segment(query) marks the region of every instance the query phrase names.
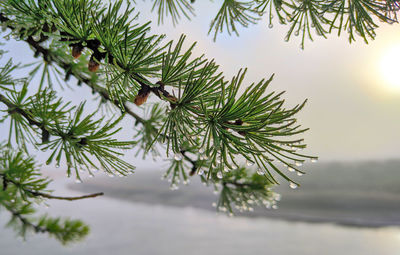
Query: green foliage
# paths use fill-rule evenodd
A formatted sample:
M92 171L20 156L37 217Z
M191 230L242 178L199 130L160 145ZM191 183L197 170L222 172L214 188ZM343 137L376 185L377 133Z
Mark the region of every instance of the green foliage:
M241 211L253 211L255 206L264 206L267 208L277 208L276 201L280 200L280 195L273 192L271 190L273 184L263 177L263 172L254 173L250 172L244 166L228 172L220 179L215 188L216 192L220 192L218 203L215 204L218 211L227 212L232 216L234 209Z
M216 40L218 33L223 31L224 27L225 27L229 35L233 32L238 36L238 32L236 26L237 23L245 27L246 27L250 24L254 24L258 21L261 14L258 10L253 8L253 2L242 2L234 0L224 0L222 5L216 16L212 21L210 26L209 33L214 30L214 40Z
M11 213L13 225L23 234L28 230L48 233L64 243L80 239L88 233L88 227L78 221L31 217L36 211L33 203L40 203L48 199L74 200L101 195L95 194L75 198L54 196L46 189L50 179L43 178L29 155L35 151L49 151L46 164L59 166L65 163L67 175L81 180L81 170L93 175L93 169L100 169L108 174L122 176L132 173L134 166L123 159L123 151L135 147L138 154L170 157L170 165L165 175L171 182L171 189L177 189L180 182L188 184L192 178L200 178L203 183L214 187L220 194L217 209L228 214L252 209L256 204L276 208L279 196L271 190L279 182L278 175L294 189L299 185L290 173L305 174L300 167L307 159L315 162L317 158L298 152L306 147L301 134L308 130L297 124L296 115L304 107L305 102L287 109L282 94L268 90L273 77L249 84L245 77L246 69L242 69L232 78L224 76L215 60L193 55L195 43L185 47L185 34L176 41L165 41L164 35L151 35L149 23L142 24L136 23L137 14L130 3L126 5L120 0L105 4L97 0L6 0L0 2L0 19L6 38L24 41L31 47L39 61L25 65L16 65L10 60L0 66L0 83L1 123L10 127L8 143L0 148L0 176L1 182L0 205ZM301 48L307 37L313 39L314 33L325 37L334 31L347 32L352 42L357 34L366 41L374 37L377 20L388 23L397 22L398 1L348 0L339 1L323 0L304 0L300 1L264 0L245 1L225 0L210 27L215 36L224 29L231 33L237 33L237 25L246 26L258 22L261 14L266 14L271 28L274 15L279 22L289 26L287 37L301 35ZM96 111L90 111L84 101L74 105L55 92L54 81L58 82L63 89L72 87L72 83L90 88L103 105L108 106L114 118L107 120ZM195 1L177 0L155 1L153 8L159 12L159 23L169 14L175 24L182 14L188 17L193 10L191 4ZM127 141L117 140L116 135L122 128L121 121L130 118L136 123L134 127L123 127L133 138ZM13 71L22 68L31 68L26 77L16 78ZM144 114L135 113L138 108L145 109ZM40 82L35 86L35 76L40 76ZM149 97L158 102L147 103Z
M212 21L210 26L209 33L213 33L214 40L216 40L218 34L226 30L229 34L234 33L238 36L238 30L237 25L247 27L251 24L256 24L264 14L267 17L268 27L271 28L275 25L273 21L275 16L278 23L290 26L285 39L287 41L291 38L293 34L300 37L301 42L300 46L303 50L306 38L313 40L313 36L317 35L326 38L328 34L336 32L339 36L347 32L350 43L358 37L362 38L367 44L370 39L374 39L376 35L375 30L378 26L378 21L391 24L398 22L397 13L400 8L398 0L291 0L287 1L283 0L258 0L246 1L224 0L216 16ZM189 7L181 5L176 5L174 9L158 10L159 17L164 16L164 12L177 13L179 8L183 11ZM181 1L167 1L171 6L175 2ZM179 17L173 16L174 23Z
M43 204L43 198L51 198L47 187L50 182L48 178L42 176L33 158L21 151L17 152L4 145L1 145L0 156L0 177L2 180L0 183L0 205L11 213L12 217L8 225L16 229L19 235L23 237L30 231L37 233L47 233L59 240L64 244L71 242L80 240L86 236L89 232L88 226L78 220L51 218L46 215L39 217L33 217L37 212L35 204Z
M166 16L170 15L174 25L177 23L180 18L181 15L183 15L187 18L190 19L190 15L194 15L194 9L191 5L187 0L154 0L152 11L156 9L157 9L158 15L158 24L163 23ZM191 0L191 3L195 1Z

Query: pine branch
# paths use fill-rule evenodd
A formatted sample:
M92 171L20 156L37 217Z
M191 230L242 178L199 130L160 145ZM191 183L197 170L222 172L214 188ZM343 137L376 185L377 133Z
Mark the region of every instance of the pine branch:
M0 102L1 102L7 106L8 108L9 113L17 113L24 117L28 122L31 125L33 125L43 129L45 128L43 123L37 121L33 118L32 118L30 113L20 108L16 105L14 104L3 95L0 92Z
M97 92L101 97L110 102L119 108L120 102L117 100L113 100L108 93L107 90L99 86L88 78L73 70L71 63L64 62L64 61L56 56L52 51L41 46L39 42L35 41L32 36L28 36L24 41L30 45L35 51L35 56L41 54L43 58L48 64L55 63L59 66L64 69L66 73L72 75L81 83L85 84L93 90L91 91ZM120 110L124 113L125 112L134 118L137 122L142 123L144 122L144 119L140 117L140 116L133 112L127 104L127 102L123 102L123 109ZM0 13L0 22L7 22L11 20L5 17L3 13ZM16 30L14 26L7 25L7 27L12 30Z
M33 196L39 196L44 198L62 200L66 200L71 201L84 199L89 198L93 198L95 197L105 195L103 194L105 193L101 192L80 196L70 197L56 196L49 194L24 188L21 184L13 180L8 178L5 174L1 173L0 172L0 177L4 178L3 179L3 190L4 192L7 188L9 183L11 183L20 188L25 192L30 194Z
M27 227L33 228L36 233L42 233L49 232L49 230L36 224L34 224L26 218L22 216L22 214L15 210L14 210L10 207L6 207L7 210L15 217L24 225L24 228Z
M54 53L52 51L41 46L40 43L35 41L32 36L28 36L25 42L29 44L35 51L35 55L41 54L44 60L50 64L54 62L59 66L64 69L66 73L74 76L78 81L87 85L94 91L101 95L101 97L119 107L120 103L117 99L113 100L105 89L99 86L86 77L73 70L72 65L69 63L65 62ZM160 81L156 83L160 86L158 87L151 87L140 80L138 80L142 87L142 94L146 94L148 90L151 91L161 99L169 97L172 108L176 99L175 97L171 96L169 92L164 89L164 84ZM123 112L125 112L137 120L136 121L143 124L145 120L130 109L126 102L123 102ZM86 46L93 51L93 55L99 55L104 57L104 53L100 53L98 50L98 42L88 41ZM193 176L197 169L196 162L185 156L185 159L189 161L192 165L190 175ZM0 12L0 22L4 22L11 21ZM22 115L30 121L33 121L26 112L21 111ZM5 97L0 94L0 101L7 100ZM7 27L13 30L15 30L14 26L8 25ZM36 122L36 126L40 127L41 123ZM111 56L108 62L112 62L113 57ZM12 103L7 106L13 107ZM139 95L141 94L139 90ZM158 132L156 128L156 132Z

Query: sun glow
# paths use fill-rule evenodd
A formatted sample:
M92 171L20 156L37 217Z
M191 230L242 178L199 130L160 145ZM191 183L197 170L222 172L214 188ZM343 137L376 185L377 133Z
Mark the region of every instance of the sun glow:
M380 68L381 74L386 86L393 91L395 91L400 92L400 45L391 48L386 51L381 60L380 64Z

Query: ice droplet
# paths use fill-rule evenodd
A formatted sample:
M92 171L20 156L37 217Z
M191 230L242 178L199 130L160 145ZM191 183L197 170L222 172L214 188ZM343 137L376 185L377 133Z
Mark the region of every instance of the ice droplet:
M288 171L290 172L294 172L295 171L293 167L292 169L292 167L288 166Z

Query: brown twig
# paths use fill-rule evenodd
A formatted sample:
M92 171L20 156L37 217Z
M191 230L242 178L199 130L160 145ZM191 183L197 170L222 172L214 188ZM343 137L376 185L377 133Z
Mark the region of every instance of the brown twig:
M53 195L37 191L35 191L21 187L22 186L21 184L11 179L7 178L5 174L1 173L0 172L0 176L3 178L3 188L8 186L8 183L11 183L18 187L20 187L26 192L29 193L34 196L38 196L50 199L66 200L71 201L79 200L89 198L93 198L95 197L104 195L104 193L102 192L95 193L86 195L73 197L53 196ZM5 182L6 184L5 186L4 184Z

